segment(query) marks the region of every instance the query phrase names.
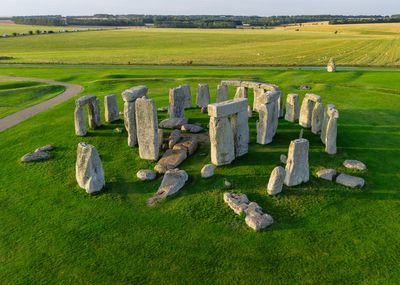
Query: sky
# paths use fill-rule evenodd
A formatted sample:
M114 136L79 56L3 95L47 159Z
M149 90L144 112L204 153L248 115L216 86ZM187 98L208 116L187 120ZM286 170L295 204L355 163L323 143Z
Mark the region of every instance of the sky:
M98 13L115 14L146 14L169 15L254 15L262 16L283 15L313 15L317 14L366 15L385 15L400 14L400 0L288 0L196 0L192 1L188 0L73 0L0 0L0 16L31 15L90 15Z

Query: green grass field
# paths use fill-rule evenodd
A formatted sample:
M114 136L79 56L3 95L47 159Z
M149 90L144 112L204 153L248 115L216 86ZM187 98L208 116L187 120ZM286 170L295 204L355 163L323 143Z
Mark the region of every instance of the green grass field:
M81 33L54 34L31 37L10 38L0 39L0 56L13 58L0 62L9 63L55 63L78 64L133 64L137 65L150 64L162 65L169 64L181 65L190 63L196 65L280 65L284 66L307 65L325 66L330 57L335 57L339 65L364 66L389 66L396 67L400 66L400 23L390 24L342 25L333 26L326 25L306 25L302 27L283 27L267 30L212 30L190 29L152 29L138 28Z
M36 77L81 84L86 88L83 94L97 94L103 102L103 96L113 93L118 95L128 87L143 84L149 86L149 96L155 100L158 108L168 104L168 88L185 83L190 83L194 96L197 83L209 83L214 96L217 83L222 79L256 80L278 84L286 94L292 92L304 95L297 87L302 84L310 85L313 93L321 95L324 103L335 103L340 112L338 135L338 155L326 155L318 137L306 130L304 136L310 140L310 164L312 176L309 183L291 188L284 187L283 193L276 197L268 197L266 187L271 170L279 164L279 155L287 152L289 141L299 136L300 126L280 120L277 136L270 146L255 145L255 116L250 120L251 134L250 153L228 166L218 167L215 177L205 180L200 178L200 168L210 162L209 147L203 146L179 167L188 172L190 179L180 193L151 208L146 206L146 200L155 193L162 179L147 183L139 182L135 174L139 169L153 167L155 163L139 160L137 148L132 149L127 146L126 133L114 133L114 127L121 127L123 123L107 124L83 138L75 137L73 119L74 101L70 100L38 115L0 134L0 207L1 215L0 250L0 279L3 284L338 284L398 284L400 280L400 233L399 212L400 158L400 76L400 72L342 71L332 74L322 71L313 71L206 68L130 68L0 67L0 74ZM100 153L106 177L106 189L101 195L91 196L78 187L75 178L76 147L81 140L95 145ZM246 227L243 219L235 215L222 201L224 177L234 184L234 191L245 193L273 216L275 222L268 230L257 233ZM346 159L359 159L367 164L368 171L356 174L366 179L365 189L352 190L315 178L314 174L321 167L333 167L340 171L345 171L341 164ZM19 163L20 156L50 142L56 146L53 160L35 164ZM208 116L193 108L185 114L194 122L208 124ZM215 31L197 31L202 35L215 36ZM137 31L143 33L173 33L173 31ZM139 45L132 31L123 31ZM102 37L102 42L105 46L110 40ZM41 39L31 37L39 45ZM120 110L123 101L118 97ZM32 53L38 49L32 44ZM33 54L25 52L28 59ZM160 120L167 114L159 114ZM90 51L83 50L80 56Z
M62 93L65 89L63 86L57 85L53 85L43 84L35 82L23 81L12 81L8 80L4 81L0 80L0 118L2 118L18 111L39 103L43 101L47 100Z

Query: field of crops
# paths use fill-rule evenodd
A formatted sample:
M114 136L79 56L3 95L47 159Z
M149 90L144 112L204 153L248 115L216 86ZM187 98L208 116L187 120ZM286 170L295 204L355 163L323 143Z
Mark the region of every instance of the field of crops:
M190 29L157 29L135 28L84 33L72 33L13 38L0 38L0 57L12 58L0 61L4 63L54 63L77 64L128 64L143 65L148 64L163 65L167 64L182 65L243 65L247 66L260 65L278 65L283 66L306 65L325 65L330 57L336 57L338 65L355 66L400 66L400 23L388 24L338 25L332 26L321 23L312 25L282 27L265 30L212 30ZM13 30L11 25L4 27L0 25L0 34L2 29ZM26 25L25 30L37 29Z
M197 83L209 83L213 102L220 79L241 79L277 83L285 93L299 93L302 97L306 91L298 89L301 84L310 85L311 92L321 95L324 103L335 103L340 113L338 132L338 154L332 156L325 153L319 138L306 129L304 135L310 142L310 182L294 187L285 187L280 195L273 197L267 196L266 187L271 170L279 164L280 155L287 152L290 141L299 135L300 125L280 120L277 134L270 145L263 146L255 144L256 114L249 121L251 133L250 152L229 165L217 168L215 176L209 179L200 178L200 169L210 161L210 147L203 144L196 153L178 167L188 172L189 179L185 187L176 195L150 208L145 203L156 191L162 178L146 183L139 181L134 174L140 169L154 167L155 163L139 159L138 149L127 147L127 134L115 132L116 127L123 127L123 121L105 125L82 138L74 135L74 99L69 100L18 125L0 133L0 189L1 220L0 243L0 279L2 284L385 284L399 284L400 240L399 206L400 132L399 116L400 104L400 72L342 71L331 74L324 71L286 70L265 70L253 68L196 68L192 67L120 68L44 66L38 67L0 67L0 74L53 79L58 81L82 84L86 88L82 95L97 94L102 104L104 95L117 94L119 109L122 110L121 92L127 88L143 84L149 86L149 97L155 100L157 107L168 105L168 88L189 83L195 96ZM105 169L106 188L102 194L91 196L78 187L75 178L76 146L81 141L91 143L98 149ZM273 216L275 223L265 231L257 233L246 227L243 217L236 216L223 202L224 178L233 184L233 191L245 193ZM323 167L330 167L363 177L367 183L363 189L349 189L315 177L316 171ZM46 144L55 144L54 159L36 164L23 164L19 160L22 155ZM367 164L368 170L360 173L343 169L342 162L346 159L359 159ZM207 126L209 118L198 109L189 109L185 114L193 122ZM214 35L215 31L197 31L203 36ZM167 31L149 31L149 33L175 33ZM166 117L166 113L159 113L160 120ZM125 30L127 35L136 33Z

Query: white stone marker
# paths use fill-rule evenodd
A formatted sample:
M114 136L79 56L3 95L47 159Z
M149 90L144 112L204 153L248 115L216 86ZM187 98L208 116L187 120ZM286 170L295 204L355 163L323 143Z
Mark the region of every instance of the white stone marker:
M315 134L319 134L321 132L323 121L324 115L324 111L323 104L319 102L316 102L314 108L312 112L311 131L311 132Z
M257 143L263 145L271 143L275 134L277 130L279 118L278 102L279 94L276 92L269 91L264 94L258 98L258 104L259 120L256 125L257 125Z

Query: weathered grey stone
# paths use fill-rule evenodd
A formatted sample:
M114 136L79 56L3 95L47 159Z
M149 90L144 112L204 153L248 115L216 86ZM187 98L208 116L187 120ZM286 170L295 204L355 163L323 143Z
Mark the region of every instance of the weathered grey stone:
M286 109L285 120L291 122L296 122L299 118L300 110L299 99L299 95L297 94L288 94L287 96L286 105Z
M308 85L300 85L299 89L302 90L311 90L311 87Z
M312 113L316 102L321 102L321 97L317 95L313 94L306 94L303 100L300 111L299 121L299 125L305 128L309 128L311 127L312 117Z
M228 117L223 117L219 118L211 117L210 120L210 128L209 135L210 133L211 151L211 160L214 165L224 165L229 164L235 159L234 136L230 122Z
M216 167L212 164L208 164L204 166L201 170L201 177L204 178L208 178L213 176L214 174L215 169Z
M96 96L92 95L85 95L87 96L83 96L79 98L75 101L76 105L77 106L78 106L82 107L86 105L90 102L96 99Z
M325 180L332 181L333 179L337 174L336 170L334 169L322 169L318 171L317 170L316 176L317 174L317 177Z
M175 130L171 132L169 137L168 144L170 149L172 149L177 142L181 139L181 134L179 130Z
M339 116L338 110L334 109L332 110L328 110L328 112L329 120L326 128L326 132L325 137L326 135L325 142L325 151L329 154L336 154L337 152L337 120Z
M248 207L249 201L246 195L244 194L235 194L233 193L225 192L223 196L224 197L224 201L236 214L241 215Z
M192 106L192 98L190 86L187 84L185 84L180 86L183 91L185 100L184 101L184 108L191 108Z
M239 98L241 99L237 99L224 101L220 103L209 104L208 107L208 115L211 117L216 117L216 118L229 116L240 112L247 112L248 100L249 99L243 98Z
M258 111L258 105L259 107L261 97L267 92L264 89L260 88L254 88L254 92L253 105L253 111L259 112Z
M83 107L79 106L76 106L74 113L74 114L75 134L78 136L84 136L87 134L86 121L86 115L84 110Z
M174 88L170 89L169 94L169 114L170 118L184 118L184 114L186 98L185 94L182 88L178 87L179 88Z
M168 149L164 154L155 167L154 170L159 173L164 173L168 170L173 169L175 168L187 158L187 151L182 149L176 150L174 150Z
M287 162L287 156L283 154L281 154L280 157L280 161L282 164L286 164Z
M184 118L169 118L171 119L166 119L160 122L159 126L162 128L169 129L181 129L182 125L184 125L188 123L188 119Z
M96 148L92 145L81 142L78 145L77 151L76 170L76 179L80 187L86 190L87 193L93 193L102 190L105 184L104 173L101 161Z
M92 129L96 129L96 128L101 126L100 111L100 102L98 98L94 96L94 99L90 101L89 101L88 105L89 109L89 118L88 123L89 121L89 127Z
M45 151L39 151L32 152L24 155L21 159L22 162L31 162L47 160L51 159L51 155Z
M207 107L210 102L210 97L209 88L208 84L199 84L198 87L197 102L197 106L202 108L203 107Z
M183 170L175 169L171 169L166 172L164 176L160 186L157 191L154 197L153 197L148 200L148 204L149 206L153 205L159 201L168 197L176 193L183 188L183 187L188 179L188 174Z
M219 85L218 84L217 89L216 103L221 103L219 102L227 101L229 97L228 96L228 86L226 85Z
M154 180L156 177L156 173L153 171L149 169L142 169L144 170L139 170L136 175L141 181Z
M238 157L242 156L248 153L248 148L250 137L248 122L248 115L246 111L243 111L231 116L231 120L230 120L232 128L234 138L235 156Z
M334 107L336 106L332 104L328 104L324 110L324 114L323 121L321 128L321 135L320 133L321 140L324 145L326 144L326 132L330 116L329 114L332 114L332 111L337 108Z
M362 171L367 170L367 166L362 162L357 160L346 160L343 162L343 166L349 169L354 169Z
M257 128L257 143L263 145L271 143L276 133L278 125L279 116L278 103L277 98L279 97L274 97L273 92L267 92L261 96L267 97L263 99L259 98L258 111L259 115L259 119L256 124ZM268 99L269 96L272 99ZM265 102L267 103L260 103Z
M164 142L164 130L162 129L158 129L158 142L159 148L162 148L162 146Z
M318 102L316 102L313 109L312 113L311 132L315 134L319 134L322 128L322 126L324 115L324 109L322 103Z
M248 88L246 87L240 86L242 87L237 87L236 93L234 97L236 99L244 98L248 98Z
M327 71L330 72L335 72L336 70L336 63L334 58L330 58L330 59L327 66Z
M251 202L248 207L246 211L246 216L245 221L247 225L251 228L256 231L259 231L273 224L273 218L269 214L263 213L262 209L257 203L253 202Z
M157 160L159 156L158 128L158 123L156 107L154 101L151 99L143 98L143 97L136 100L135 109L136 120L137 126L137 136L139 148L139 155L141 159L150 160Z
M288 186L295 186L305 182L309 182L309 163L308 159L309 145L309 141L305 139L298 139L291 141L289 148L287 163L285 168L286 172L284 183Z
M225 189L229 189L232 188L232 183L225 178L224 178L223 182L224 180L224 185L223 185Z
M145 86L137 86L126 90L122 93L122 97L125 103L126 102L133 102L137 100L138 98L145 97L147 96L148 88Z
M363 178L358 177L345 174L341 173L336 179L336 183L340 184L347 187L353 188L358 187L362 188L364 186L365 182Z
M282 190L283 184L285 177L285 170L283 167L279 166L274 168L270 176L269 183L268 181L267 191L269 195L275 195L281 192Z
M119 114L116 96L114 95L109 95L104 97L105 118L105 121L109 123L112 122L119 120Z
M190 156L197 150L198 146L198 141L194 138L193 137L189 139L184 140L186 141L180 142L178 143L173 146L173 150L184 150L187 152L187 156Z
M184 124L183 126L182 124L181 131L184 131L192 133L198 133L204 130L203 129L201 126L193 124Z
M34 152L45 152L54 150L56 148L52 145L51 144L47 145L37 148Z

